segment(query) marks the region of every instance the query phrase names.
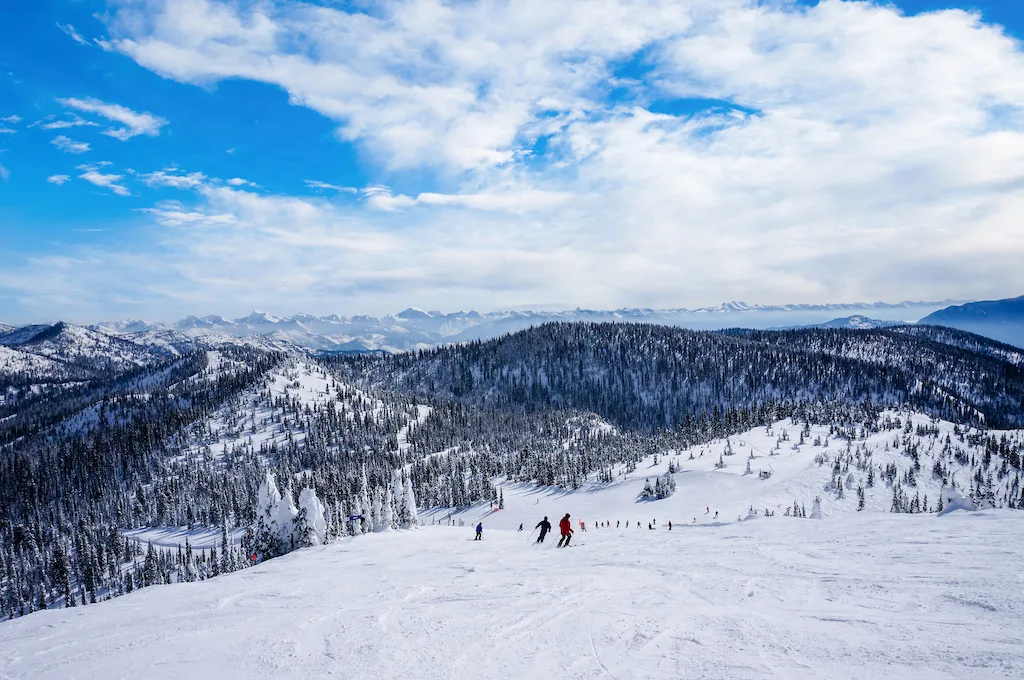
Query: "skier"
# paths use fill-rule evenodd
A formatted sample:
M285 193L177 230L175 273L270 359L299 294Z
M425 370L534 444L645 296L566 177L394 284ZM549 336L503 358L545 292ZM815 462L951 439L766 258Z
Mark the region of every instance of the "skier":
M546 515L541 522L534 528L540 528L540 534L536 542L537 543L543 543L547 533L552 529L551 525Z
M567 512L560 522L559 527L560 525L561 538L557 547L568 547L573 531L570 520L570 514Z
M668 522L668 526L669 530L672 530L672 524L671 520L669 521Z
M522 532L523 530L523 523L522 523L519 525L518 532Z
M716 512L713 519L717 519L718 518L718 514L719 514L717 510Z
M586 527L585 522L581 519L580 518L579 523L579 524L581 531L585 532L586 531Z
M476 531L476 535L474 540L482 540L482 530L483 532L482 522L477 524L475 531Z

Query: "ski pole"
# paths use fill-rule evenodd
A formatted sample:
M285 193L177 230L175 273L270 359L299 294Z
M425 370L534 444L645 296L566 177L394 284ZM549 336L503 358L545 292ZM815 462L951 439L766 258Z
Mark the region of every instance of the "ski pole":
M531 542L533 537L537 530L537 527L535 527L535 529L531 533L528 539L528 543L530 543Z

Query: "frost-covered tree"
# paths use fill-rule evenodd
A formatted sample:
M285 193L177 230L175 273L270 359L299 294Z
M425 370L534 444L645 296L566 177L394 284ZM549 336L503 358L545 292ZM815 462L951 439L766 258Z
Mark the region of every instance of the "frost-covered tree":
M323 545L327 539L327 524L323 505L313 489L307 487L302 489L299 495L298 511L295 521L295 531L298 542L298 547L306 547Z
M250 529L251 535L251 549L258 559L266 559L282 554L282 547L280 541L281 528L279 522L280 513L279 508L282 499L272 472L268 470L258 491L255 509L255 520Z

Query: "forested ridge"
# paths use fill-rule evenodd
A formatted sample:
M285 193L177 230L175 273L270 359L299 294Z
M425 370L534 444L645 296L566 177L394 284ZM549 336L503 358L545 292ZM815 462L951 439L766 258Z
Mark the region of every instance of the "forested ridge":
M538 411L556 407L591 411L622 427L644 431L685 427L690 418L763 404L826 401L912 406L956 422L983 422L992 427L1018 427L1024 424L1024 371L1020 366L977 351L894 330L811 329L794 331L755 331L703 332L641 324L564 324L553 323L496 339L385 357L352 357L343 361L353 379L375 386L423 396L447 396L468 405ZM975 343L988 348L997 344L972 335Z

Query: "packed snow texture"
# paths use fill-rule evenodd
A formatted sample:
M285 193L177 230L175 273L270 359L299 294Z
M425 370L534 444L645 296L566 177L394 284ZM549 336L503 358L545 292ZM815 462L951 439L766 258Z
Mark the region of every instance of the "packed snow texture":
M201 582L152 587L97 605L35 613L0 626L0 677L49 679L114 677L129 678L434 678L862 678L1019 677L1024 651L1019 642L1019 613L1024 603L1019 571L1024 525L1012 510L947 515L852 514L819 522L786 518L667 530L596 528L576 536L577 546L566 550L532 543L528 532L484 530L484 541L472 541L472 527L434 526L412 531L377 534L297 552L244 571ZM506 498L506 514L531 523L537 518L528 496Z

